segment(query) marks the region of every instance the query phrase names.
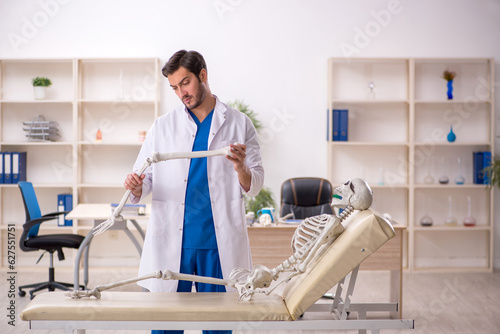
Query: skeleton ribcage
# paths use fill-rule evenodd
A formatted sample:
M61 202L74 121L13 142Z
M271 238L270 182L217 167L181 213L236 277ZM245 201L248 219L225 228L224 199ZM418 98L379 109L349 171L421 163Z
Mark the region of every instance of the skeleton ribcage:
M296 230L292 239L292 250L294 254L294 257L298 260L302 259L307 256L312 244L314 244L324 229L327 223L331 219L335 219L335 217L327 214L322 214L324 215L315 216L305 219L299 226Z

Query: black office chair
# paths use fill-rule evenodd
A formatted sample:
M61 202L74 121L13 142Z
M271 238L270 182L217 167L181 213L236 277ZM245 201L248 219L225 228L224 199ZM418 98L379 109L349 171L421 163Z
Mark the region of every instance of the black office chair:
M331 184L328 180L320 178L307 177L305 178L294 178L286 180L282 185L281 190L281 203L280 216L282 217L293 212L293 219L304 219L308 217L324 214L333 214L331 204L333 193L333 189Z
M24 204L26 216L26 221L23 226L23 231L20 240L20 249L26 252L42 250L49 252L50 259L49 272L49 280L45 282L26 285L19 287L19 296L24 297L27 293L23 289L34 288L30 291L30 298L33 299L35 292L45 289L52 291L56 289L67 290L71 290L74 284L55 281L55 272L53 264L53 253L57 251L59 261L65 260L64 254L62 248L73 248L78 249L85 238L81 235L71 234L60 234L38 235L40 225L45 221L57 219L61 215L69 212L56 212L47 214L42 216L41 212L32 183L23 181L18 183L22 196ZM43 252L37 263L40 261L44 254ZM83 289L84 285L79 287Z

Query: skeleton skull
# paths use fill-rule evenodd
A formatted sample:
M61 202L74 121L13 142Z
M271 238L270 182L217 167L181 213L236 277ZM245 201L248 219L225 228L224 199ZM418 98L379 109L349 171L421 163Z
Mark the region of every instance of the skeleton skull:
M371 206L373 199L373 194L371 189L367 183L363 180L359 178L355 178L349 180L344 184L334 189L334 195L332 201L332 206L342 208L350 204L355 210L363 210L367 209Z

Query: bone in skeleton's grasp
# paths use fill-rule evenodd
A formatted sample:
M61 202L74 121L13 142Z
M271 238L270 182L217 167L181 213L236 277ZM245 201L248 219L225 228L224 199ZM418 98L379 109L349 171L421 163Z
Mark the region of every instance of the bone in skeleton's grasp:
M183 152L163 153L154 152L145 162L141 168L136 174L140 177L148 167L153 163L158 163L158 162L176 159L187 159L230 155L228 156L233 156L230 146L218 150L206 151ZM110 218L94 228L93 235L98 235L104 232L112 226L117 221L122 221L123 219L121 213L132 191L127 190L118 205L113 212Z

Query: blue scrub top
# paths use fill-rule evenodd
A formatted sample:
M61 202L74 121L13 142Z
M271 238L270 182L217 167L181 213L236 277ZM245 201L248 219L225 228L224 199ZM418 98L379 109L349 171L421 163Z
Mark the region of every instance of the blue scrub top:
M191 159L187 184L185 203L184 224L182 246L183 248L206 249L217 249L217 245L209 190L207 170L207 157ZM197 126L197 131L192 151L203 151L208 150L208 139L214 110L200 123L197 117L190 111L189 112Z

